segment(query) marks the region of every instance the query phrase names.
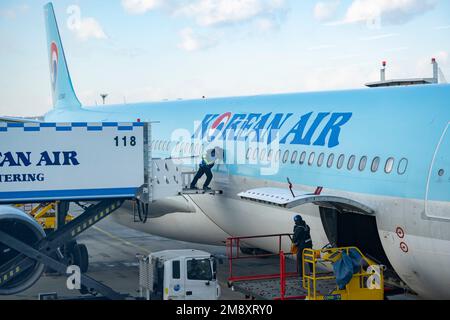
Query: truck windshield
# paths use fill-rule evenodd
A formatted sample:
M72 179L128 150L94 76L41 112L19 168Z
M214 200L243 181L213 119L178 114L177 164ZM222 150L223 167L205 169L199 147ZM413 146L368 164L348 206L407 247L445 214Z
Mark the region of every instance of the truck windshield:
M211 266L211 260L209 259L193 259L187 261L187 276L188 280L194 280L209 281L213 280L213 278Z

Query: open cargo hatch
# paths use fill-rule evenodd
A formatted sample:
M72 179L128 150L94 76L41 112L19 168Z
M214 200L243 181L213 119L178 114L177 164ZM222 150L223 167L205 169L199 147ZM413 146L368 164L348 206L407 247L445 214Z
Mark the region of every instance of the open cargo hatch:
M375 214L374 210L367 206L358 202L348 198L329 195L307 194L294 190L295 197L292 195L289 189L273 188L258 188L239 193L238 196L243 200L258 202L258 203L290 209L307 204L314 204L321 207L335 209L339 211L343 211L371 216Z

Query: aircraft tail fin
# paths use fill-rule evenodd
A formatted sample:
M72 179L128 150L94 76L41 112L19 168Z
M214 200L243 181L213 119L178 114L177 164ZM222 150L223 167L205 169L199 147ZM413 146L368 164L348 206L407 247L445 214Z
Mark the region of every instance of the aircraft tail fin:
M72 109L81 108L81 104L78 99L73 88L72 82L68 68L56 18L54 11L53 4L49 3L44 6L44 11L46 23L47 39L47 43L49 51L49 55L51 79L51 85L53 101L53 107L57 109Z

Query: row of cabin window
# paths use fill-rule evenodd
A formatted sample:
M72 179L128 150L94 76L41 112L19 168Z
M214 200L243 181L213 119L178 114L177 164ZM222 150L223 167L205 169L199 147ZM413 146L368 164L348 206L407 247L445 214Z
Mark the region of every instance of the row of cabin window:
M290 162L292 164L296 164L298 159L299 164L302 165L306 163L310 166L317 164L318 168L324 166L326 160L326 165L328 168L332 168L335 162L336 156L334 153L330 154L327 159L325 153L320 153L316 159L316 152L311 152L308 157L308 153L304 151L299 156L299 152L295 151L291 154L289 150L286 150L283 154L282 161L284 164ZM357 159L355 155L350 156L346 163L346 156L342 153L337 159L336 166L339 170L345 167L350 171L357 167L359 171L363 172L369 163L369 159L367 156L363 156ZM266 149L261 149L263 150L248 148L246 157L249 161L251 157L255 161L259 160L262 161L273 161L273 150L269 150L268 154ZM394 170L395 158L389 157L384 164L384 170L386 174L390 174ZM404 158L399 161L397 169L397 173L401 175L405 174L408 166L408 160ZM377 172L382 164L380 157L375 157L370 164L370 168L373 173ZM275 160L276 162L280 161L282 151L278 150L275 155ZM267 160L266 157L266 152L267 153Z
M325 162L325 153L320 153L316 161L316 153L312 151L309 155L305 151L301 153L299 157L299 151L294 151L291 155L289 150L286 150L283 155L282 161L285 165L290 159L291 164L296 164L298 156L300 165L307 163L310 167L316 163L318 167L322 167ZM365 170L369 161L368 157L366 156L361 157L357 166L357 157L354 155L350 156L346 163L346 156L342 153L338 158L336 164L337 169L342 169L345 163L348 170L353 170L356 165L361 172ZM254 161L273 161L273 150L261 149L263 150L248 148L246 157L249 161L251 156ZM201 144L185 143L178 142L174 152L183 152L187 154L199 154L201 150ZM154 150L169 151L170 142L166 141L152 141L152 147ZM386 160L384 167L385 174L390 174L394 170L395 158L391 157ZM408 160L404 158L399 161L397 169L397 173L401 175L405 174L408 166ZM381 163L381 157L376 157L372 160L370 168L373 173L379 170ZM329 169L333 167L336 155L332 153L327 158L326 165ZM275 160L277 163L280 159L282 151L279 149L275 155Z
M183 152L183 153L192 155L195 150L195 154L199 154L201 150L201 144L186 143L182 143L178 142L176 146L174 151L175 153L179 152ZM152 141L151 146L152 150L163 151L170 151L171 142L167 141L162 141L156 140L158 141Z

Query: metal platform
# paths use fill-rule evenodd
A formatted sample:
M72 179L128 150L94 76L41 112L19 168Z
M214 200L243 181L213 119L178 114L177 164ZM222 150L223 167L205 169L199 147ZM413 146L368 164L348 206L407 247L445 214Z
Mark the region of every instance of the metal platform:
M184 189L178 194L181 195L219 195L223 194L223 191L221 190L212 190L194 189Z
M246 295L251 296L259 300L275 300L281 296L280 279L275 279L260 280L248 281L242 281L233 283L232 287L236 291ZM305 299L308 293L307 289L303 288L302 282L301 278L296 277L286 278L286 296L292 297L296 297L299 299ZM332 280L318 283L318 290L322 295L327 295L336 290L336 282Z

